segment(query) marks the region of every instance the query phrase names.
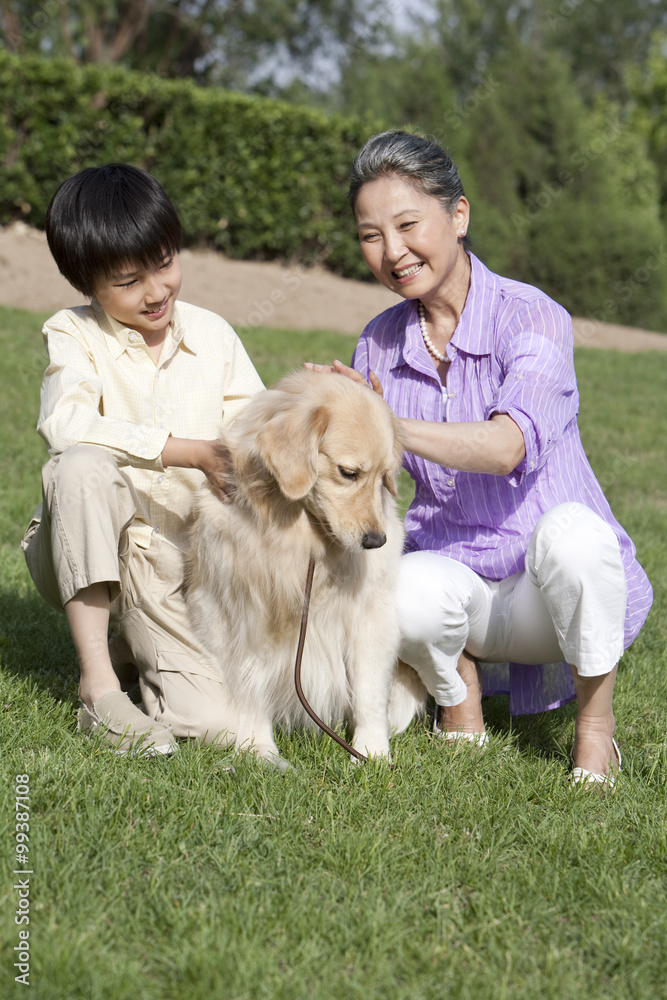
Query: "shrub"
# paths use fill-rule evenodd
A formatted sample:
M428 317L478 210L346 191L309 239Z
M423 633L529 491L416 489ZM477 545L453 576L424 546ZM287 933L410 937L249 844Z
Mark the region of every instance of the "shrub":
M114 161L131 162L152 172L167 190L181 216L186 244L212 246L235 258L321 262L347 277L370 278L360 254L346 196L348 172L356 151L369 135L392 124L325 113L286 103L102 65L78 66L68 60L13 56L0 50L0 223L19 218L41 227L50 198L60 181L83 167ZM564 63L553 56L538 63L511 59L497 66L498 84L457 132L457 159L473 208L471 232L475 249L492 269L540 286L574 313L658 329L664 324L667 282L656 172L648 158L645 141L605 102L593 111L583 106Z
M114 161L130 162L151 171L160 181L180 211L186 243L215 246L231 257L326 261L330 267L351 276L366 277L346 200L348 171L357 149L380 126L216 88L200 88L190 81L170 81L154 76L101 65L78 66L64 59L17 58L0 51L0 221L6 224L18 217L41 228L51 195L62 180L83 167Z

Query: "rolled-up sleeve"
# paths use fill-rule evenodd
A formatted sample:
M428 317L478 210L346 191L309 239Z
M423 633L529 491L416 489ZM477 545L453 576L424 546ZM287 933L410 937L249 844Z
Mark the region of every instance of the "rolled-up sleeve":
M577 415L579 403L573 357L572 323L569 315L556 303L544 299L524 306L507 326L500 357L503 371L503 379L485 413L486 420L496 413L508 414L523 432L526 454L524 460L506 477L510 483L518 484L524 476L535 472L543 466L567 426Z

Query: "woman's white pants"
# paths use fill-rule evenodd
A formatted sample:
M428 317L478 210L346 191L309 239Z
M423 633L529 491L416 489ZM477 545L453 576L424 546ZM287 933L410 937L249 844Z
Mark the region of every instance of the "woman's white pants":
M581 676L603 675L611 670L623 654L627 587L619 545L614 532L598 515L580 503L569 502L554 507L540 518L529 541L524 570L498 582L485 579L460 562L433 552L419 551L403 555L398 590L398 609L402 638L401 658L415 669L438 705L453 706L465 700L467 689L456 668L463 649L480 662L534 664L568 661Z

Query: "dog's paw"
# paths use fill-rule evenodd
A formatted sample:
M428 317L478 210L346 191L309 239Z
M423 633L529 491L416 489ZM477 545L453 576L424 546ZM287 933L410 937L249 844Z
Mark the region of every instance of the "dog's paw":
M372 738L360 736L356 733L352 745L353 749L364 755L364 757L370 760L391 762L391 755L387 738ZM356 763L362 763L358 758L351 756L351 759Z
M359 752L364 754L365 760L362 760L356 756L350 755L351 762L355 765L361 766L370 762L379 763L384 763L392 765L393 761L391 754L389 752L373 753L368 753L364 748L363 750L359 750Z
M258 761L261 765L265 766L277 771L282 774L296 770L289 762L278 753L269 751L269 752L256 753Z

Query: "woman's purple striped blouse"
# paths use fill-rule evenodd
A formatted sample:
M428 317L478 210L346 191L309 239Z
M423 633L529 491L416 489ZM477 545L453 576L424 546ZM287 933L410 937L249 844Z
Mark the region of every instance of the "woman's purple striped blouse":
M443 387L421 337L416 301L406 300L383 312L366 326L354 353L352 365L366 376L373 369L383 385L385 399L397 416L434 421L484 421L495 413L508 413L523 431L526 449L525 460L508 476L459 472L406 453L404 465L416 483L415 498L406 516L406 551L423 550L436 551L465 563L482 576L497 581L522 570L529 538L540 515L559 503L576 499L595 511L609 523L619 539L628 583L625 648L632 644L646 617L653 598L650 583L635 557L634 544L614 517L587 459L580 438L577 422L579 400L574 369L572 323L568 312L536 288L493 274L471 253L471 283L465 306L447 351L452 361ZM509 666L514 677L525 676L527 681L512 685L510 708L515 714L554 707L574 697L569 668L548 669L541 679L532 668ZM490 687L506 690L508 683L495 679Z

